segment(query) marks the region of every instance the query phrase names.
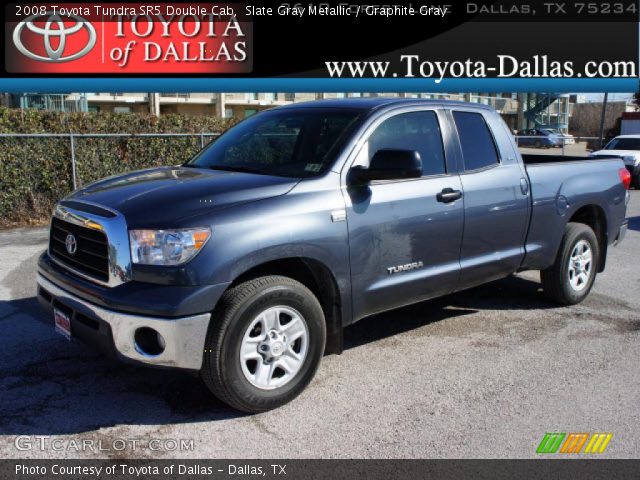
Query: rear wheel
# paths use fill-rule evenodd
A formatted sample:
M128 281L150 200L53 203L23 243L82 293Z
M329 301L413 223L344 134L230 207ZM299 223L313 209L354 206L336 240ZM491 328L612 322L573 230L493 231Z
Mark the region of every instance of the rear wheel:
M326 335L326 326L322 309L316 297L304 285L290 278L278 276L267 276L248 281L229 290L223 297L207 336L202 372L202 378L210 390L221 400L239 410L252 413L261 412L281 406L294 398L304 389L314 376L324 351Z
M596 235L589 226L577 223L568 223L555 263L546 270L541 271L541 278L544 291L551 298L562 305L570 305L579 303L588 295L594 283L599 262L599 246Z

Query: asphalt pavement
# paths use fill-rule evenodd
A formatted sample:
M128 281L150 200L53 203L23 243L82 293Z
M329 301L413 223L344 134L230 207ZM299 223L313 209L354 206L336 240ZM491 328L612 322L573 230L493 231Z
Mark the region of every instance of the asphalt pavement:
M610 250L608 264L587 300L579 306L560 308L544 299L536 272L521 274L469 291L363 320L346 331L346 352L324 358L316 379L297 400L278 410L252 416L240 414L211 397L198 379L186 374L130 366L106 359L81 344L71 343L54 332L52 318L40 310L34 296L37 255L47 246L45 229L25 229L0 232L0 456L6 458L122 457L204 458L536 458L535 451L545 432L609 432L614 435L604 455L608 458L640 457L640 197L640 192L634 190L628 212L630 227L626 241Z

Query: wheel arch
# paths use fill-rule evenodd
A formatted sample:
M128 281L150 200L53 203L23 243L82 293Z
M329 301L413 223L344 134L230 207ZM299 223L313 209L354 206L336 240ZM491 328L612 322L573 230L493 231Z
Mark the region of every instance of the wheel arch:
M331 269L325 264L319 260L307 257L289 257L268 261L255 265L236 276L228 288L232 288L239 284L259 277L271 275L279 275L294 279L308 288L318 299L322 307L325 318L327 330L327 335L325 352L329 354L340 354L343 350L343 333L344 321L342 296L336 279Z
M597 272L601 272L605 269L608 244L608 228L606 215L604 209L600 206L596 204L588 204L580 207L573 213L568 221L572 223L580 223L589 226L594 232L598 240L600 255L598 268Z

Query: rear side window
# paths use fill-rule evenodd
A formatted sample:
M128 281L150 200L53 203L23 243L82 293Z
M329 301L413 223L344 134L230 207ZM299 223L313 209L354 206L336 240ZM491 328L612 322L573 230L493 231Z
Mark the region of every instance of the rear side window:
M371 135L368 142L369 161L378 150L387 149L413 150L419 152L423 165L423 176L442 174L446 173L444 150L441 133L436 113L432 111L418 111L395 115L382 122Z
M464 161L466 171L484 168L499 163L499 158L494 141L488 126L481 114L468 112L454 111L453 116L460 139Z

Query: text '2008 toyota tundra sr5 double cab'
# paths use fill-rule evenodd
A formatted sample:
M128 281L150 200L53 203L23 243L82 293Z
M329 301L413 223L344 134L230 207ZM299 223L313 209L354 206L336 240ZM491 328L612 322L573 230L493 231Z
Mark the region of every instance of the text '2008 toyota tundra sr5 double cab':
M311 380L324 353L340 353L343 327L367 316L482 284L524 270L540 270L544 291L561 305L583 301L605 264L608 247L623 239L627 224L625 218L630 176L621 159L566 160L545 156L521 157L510 131L496 112L478 104L376 98L314 102L277 108L256 115L236 125L184 165L144 170L102 180L76 191L58 204L52 217L49 248L39 259L38 292L40 301L54 312L56 330L91 343L125 360L199 372L211 392L237 409L254 413L277 407L294 398Z

